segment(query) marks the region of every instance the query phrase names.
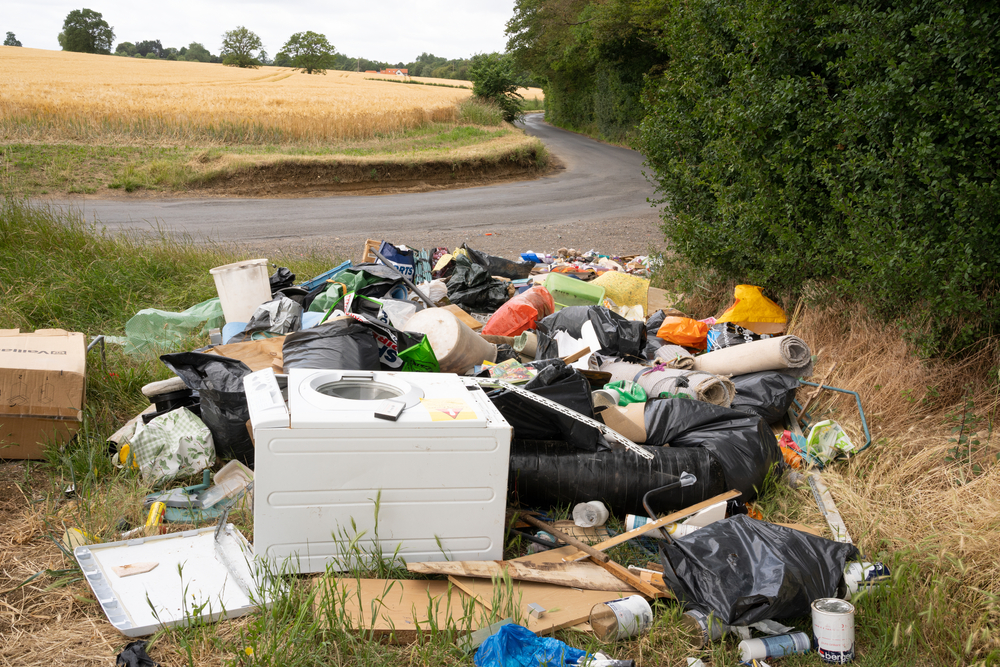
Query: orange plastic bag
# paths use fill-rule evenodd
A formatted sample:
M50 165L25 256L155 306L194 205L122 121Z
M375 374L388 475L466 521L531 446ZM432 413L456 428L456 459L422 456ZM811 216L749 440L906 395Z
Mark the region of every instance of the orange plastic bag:
M536 286L512 298L497 310L483 328L481 333L486 335L503 336L517 336L534 327L536 322L554 312L554 301L550 293L542 286Z
M709 328L708 324L687 317L667 316L658 330L656 336L669 342L686 347L702 350L706 349L706 341Z

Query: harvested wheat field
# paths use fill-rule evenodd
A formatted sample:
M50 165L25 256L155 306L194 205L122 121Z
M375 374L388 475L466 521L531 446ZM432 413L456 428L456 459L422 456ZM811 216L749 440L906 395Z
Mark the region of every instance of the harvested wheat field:
M389 83L363 73L330 70L326 75L309 75L283 68L241 69L215 64L162 61L22 48L3 48L0 60L0 140L8 142L143 143L227 142L252 143L314 142L363 138L456 119L456 104L471 95L467 88ZM472 86L468 81L421 80L455 86ZM542 93L531 89L532 97Z

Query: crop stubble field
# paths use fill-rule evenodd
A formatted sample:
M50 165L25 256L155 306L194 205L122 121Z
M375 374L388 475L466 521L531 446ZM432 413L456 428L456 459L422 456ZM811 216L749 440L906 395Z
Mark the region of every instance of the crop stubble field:
M108 187L130 190L128 180L112 173L121 156L107 154L108 149L131 151L129 165L143 187L165 186L168 190L205 180L206 149L238 150L242 165L256 162L250 155L268 154L267 164L274 164L275 155L296 155L295 162L318 158L384 155L412 160L419 154L424 161L478 159L538 148L526 136L508 127L484 129L481 119L469 119L462 109L472 95L465 81L420 79L447 86L409 85L379 81L380 75L329 70L326 75L308 75L285 68L240 69L214 64L161 61L0 46L0 144L6 168L21 172L7 178L29 194L74 189L37 166L61 163L61 170L95 168L75 157L80 151L52 147L94 146L89 160L108 165ZM160 164L160 176L141 173L151 150L178 149L181 154L154 158L188 166L180 176ZM541 98L541 90L527 89L526 97ZM92 183L80 188L85 194L101 188ZM23 178L30 170L35 178Z

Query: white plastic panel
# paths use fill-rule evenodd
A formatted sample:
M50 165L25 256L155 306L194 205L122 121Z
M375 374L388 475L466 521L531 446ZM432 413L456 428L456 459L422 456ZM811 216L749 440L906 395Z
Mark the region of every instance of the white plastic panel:
M252 572L253 555L251 547L240 532L229 523L216 541L214 527L146 538L77 547L74 554L90 586L112 625L126 636L139 637L150 635L160 628L186 624L192 616L209 622L245 615L255 607L250 595L259 599L261 592ZM155 561L157 567L149 572L121 577L114 572L113 567Z

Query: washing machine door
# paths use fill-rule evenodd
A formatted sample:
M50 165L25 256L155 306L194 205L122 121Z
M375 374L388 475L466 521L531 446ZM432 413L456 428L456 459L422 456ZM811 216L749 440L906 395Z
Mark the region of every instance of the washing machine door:
M403 404L405 410L418 405L424 394L422 389L388 372L292 369L289 375L289 398L293 426L322 426L345 421L374 419L375 412L388 400Z

